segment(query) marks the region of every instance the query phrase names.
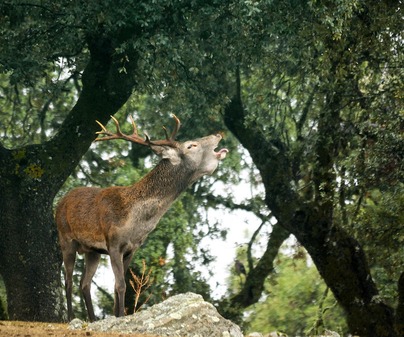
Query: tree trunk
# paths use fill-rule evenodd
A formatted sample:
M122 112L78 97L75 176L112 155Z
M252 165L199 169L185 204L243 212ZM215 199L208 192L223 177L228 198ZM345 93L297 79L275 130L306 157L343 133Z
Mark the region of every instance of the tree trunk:
M2 149L0 160L1 169L0 192L0 209L1 219L0 228L1 232L0 239L0 272L7 290L8 314L10 319L19 320L60 321L62 316L62 291L60 275L61 257L57 245L57 235L53 220L52 201L57 190L52 183L45 183L40 180L44 173L44 169L36 160L32 161L27 151L9 151Z
M0 267L0 271L6 285L8 304L8 314L10 319L15 320L53 321L60 321L62 316L62 291L60 274L61 257L57 247L57 237L52 217L51 200L43 201L38 197L35 201L35 196L24 197L22 192L14 191L7 201L3 199L1 203L2 217L1 254L3 260ZM23 201L32 199L32 202Z
M335 226L326 230L327 226L323 226L323 230L316 230L317 224L325 224L324 219L318 218L316 212L310 210L306 213L300 213L291 224L291 229L299 241L307 250L314 262L319 272L329 288L333 291L335 297L340 305L344 308L347 315L347 322L351 333L355 335L372 337L395 336L394 330L393 313L392 309L377 299L378 291L372 279L364 251L356 240L348 235L345 231Z
M249 152L261 175L266 193L266 203L280 224L284 226L286 230L295 235L301 244L307 249L324 281L333 292L340 305L344 308L347 315L347 320L351 333L366 337L396 336L394 329L392 309L377 300L378 291L372 279L364 253L358 242L333 224L332 198L318 197L314 201L302 200L290 184L293 179L291 172L293 161L281 139L269 135L265 137L251 121L248 128L245 123L245 113L241 99L239 83L236 96L225 109L225 122L227 126ZM317 176L315 184L328 190L324 191L330 193L331 183L330 171L325 167L329 164L329 157L330 151L320 145L316 150L321 157L319 161L324 170L318 172L323 177ZM324 137L332 137L332 133L323 132ZM328 128L334 126L323 123ZM329 146L334 145L329 142Z

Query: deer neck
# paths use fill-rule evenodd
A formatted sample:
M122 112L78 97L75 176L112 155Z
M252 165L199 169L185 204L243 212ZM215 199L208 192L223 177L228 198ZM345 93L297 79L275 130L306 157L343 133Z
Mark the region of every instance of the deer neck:
M140 197L144 200L151 199L159 199L163 203L171 204L192 182L193 171L188 170L182 165L173 165L166 159L162 159L156 167L138 182L130 187L130 193L136 198Z

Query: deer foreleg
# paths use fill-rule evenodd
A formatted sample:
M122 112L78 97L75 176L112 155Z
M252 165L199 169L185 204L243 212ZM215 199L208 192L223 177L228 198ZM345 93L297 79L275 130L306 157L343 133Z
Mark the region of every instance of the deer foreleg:
M123 256L124 270L124 276L125 276L128 269L131 261L134 254L134 252L130 252L132 253L129 253Z
M124 258L122 253L118 251L110 251L111 265L114 273L115 279L114 302L114 313L116 317L124 316L125 306L125 298L126 286L124 274L125 274Z
M92 279L97 269L100 258L100 254L95 252L90 252L85 254L85 267L81 281L81 289L85 302L87 309L88 315L91 322L95 321L95 316L91 296L91 285Z

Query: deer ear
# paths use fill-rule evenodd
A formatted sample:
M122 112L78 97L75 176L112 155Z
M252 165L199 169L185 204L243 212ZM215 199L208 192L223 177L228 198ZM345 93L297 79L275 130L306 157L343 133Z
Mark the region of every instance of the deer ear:
M152 145L150 146L153 152L163 159L168 159L173 165L177 165L180 163L181 159L177 149L169 146L160 146Z

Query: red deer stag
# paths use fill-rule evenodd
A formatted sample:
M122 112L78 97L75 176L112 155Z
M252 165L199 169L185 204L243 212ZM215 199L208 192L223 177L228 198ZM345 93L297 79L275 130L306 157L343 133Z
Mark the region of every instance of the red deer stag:
M148 147L161 158L157 166L139 181L128 187L115 186L106 188L84 187L73 189L60 201L56 209L56 220L65 269L65 280L68 314L69 321L74 317L72 307L72 277L76 253L85 254L85 268L81 280L81 289L86 305L90 322L94 321L95 317L90 292L91 283L99 262L101 254L109 254L115 279L114 316L124 316L124 299L126 288L124 276L134 253L144 241L177 197L191 184L204 175L211 175L217 167L219 161L225 158L228 150L222 149L216 153L215 149L222 138L220 134L213 135L181 143L174 140L180 126L180 120L174 115L175 127L170 136L164 127L167 139L152 141L147 135L144 139L138 135L136 126L132 118L133 135L122 134L118 121L113 117L116 127L116 133L112 133L97 121L103 130L96 133L105 137L95 139L99 141L122 139Z

